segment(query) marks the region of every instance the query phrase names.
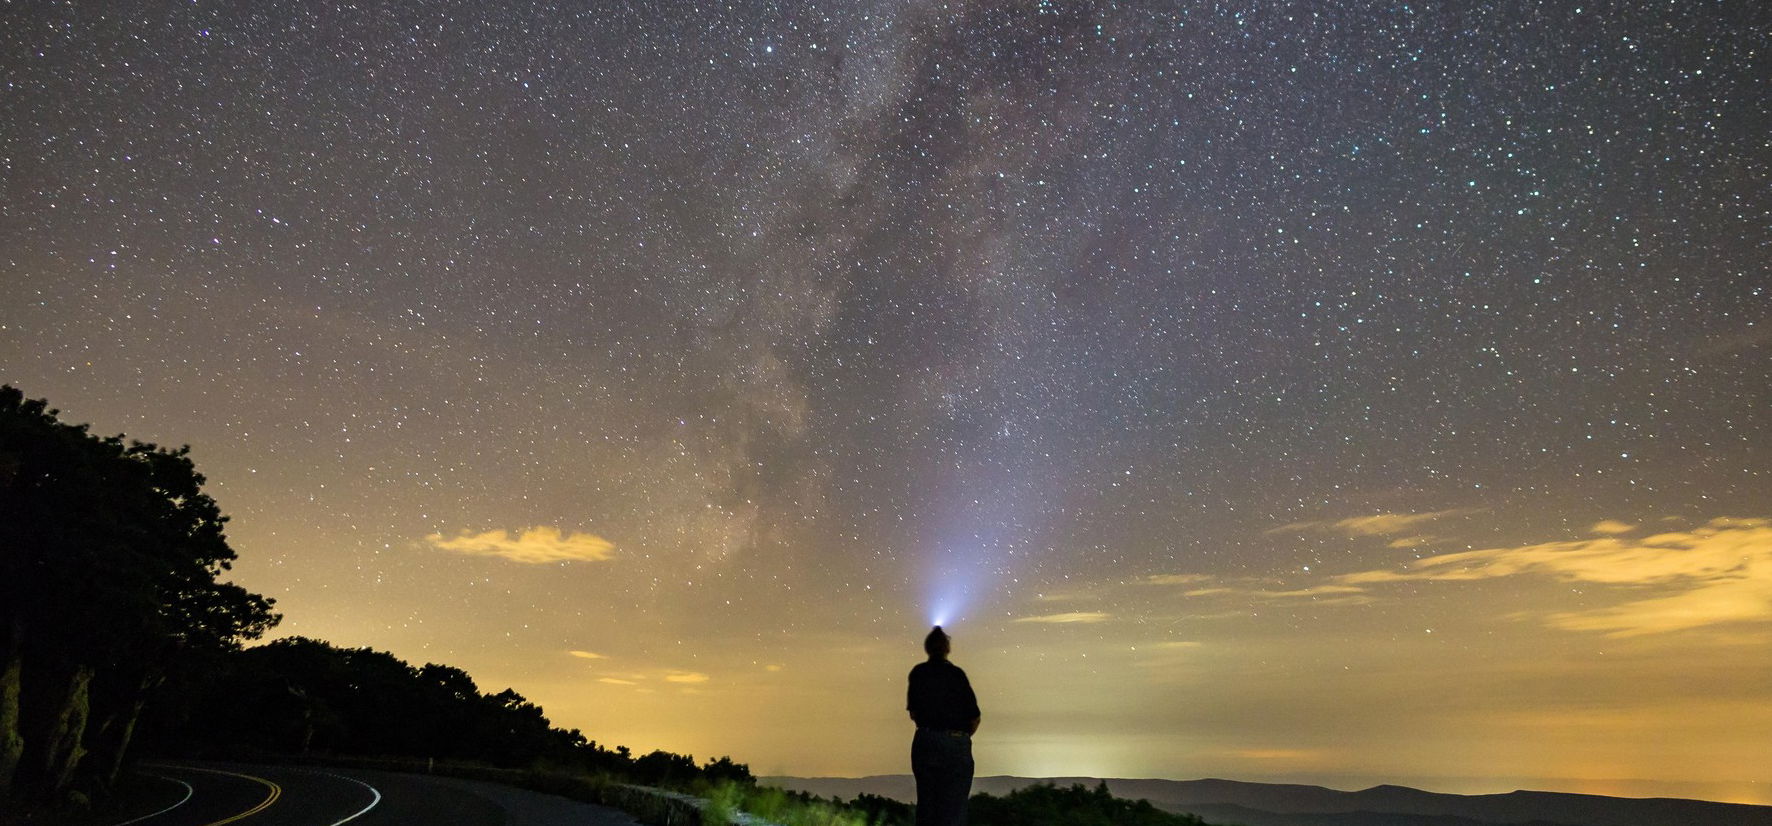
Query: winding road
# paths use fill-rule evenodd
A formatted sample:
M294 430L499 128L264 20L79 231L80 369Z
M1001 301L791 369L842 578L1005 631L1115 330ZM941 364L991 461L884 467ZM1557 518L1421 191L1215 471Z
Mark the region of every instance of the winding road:
M391 824L433 824L451 826L634 826L638 822L619 810L492 783L446 777L352 769L210 763L154 763L137 769L164 789L161 796L116 821L112 826L222 826L237 823L247 826L371 826Z

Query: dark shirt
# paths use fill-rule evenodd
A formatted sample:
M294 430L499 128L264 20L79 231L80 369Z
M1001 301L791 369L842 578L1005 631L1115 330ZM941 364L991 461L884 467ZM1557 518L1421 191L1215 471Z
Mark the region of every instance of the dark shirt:
M920 727L969 732L973 720L981 716L974 693L964 671L946 660L929 660L915 666L910 673L907 708Z

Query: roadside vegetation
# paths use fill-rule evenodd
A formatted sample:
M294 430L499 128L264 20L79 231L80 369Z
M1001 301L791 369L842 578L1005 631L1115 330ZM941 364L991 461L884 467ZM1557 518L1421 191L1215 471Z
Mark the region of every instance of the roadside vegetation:
M1193 815L1169 813L1158 809L1147 800L1132 801L1112 796L1105 781L1091 789L1079 783L1064 787L1047 784L1038 784L1022 788L1001 797L984 794L973 795L969 807L970 823L974 826L1204 826L1204 821Z

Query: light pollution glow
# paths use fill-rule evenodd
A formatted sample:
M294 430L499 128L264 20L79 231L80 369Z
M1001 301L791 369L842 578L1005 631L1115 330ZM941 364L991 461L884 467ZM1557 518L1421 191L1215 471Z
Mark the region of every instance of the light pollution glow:
M1765 519L1717 519L1676 530L1671 518L1621 531L1617 520L1597 520L1586 536L1465 551L1394 553L1390 567L1340 571L1300 570L1240 578L1167 571L1134 578L1072 579L1069 590L1029 596L947 629L988 709L977 748L981 774L1131 776L1225 776L1361 784L1404 779L1453 791L1505 791L1520 785L1619 794L1684 794L1745 802L1769 802L1757 773L1772 712L1760 658L1772 639L1772 526ZM812 631L829 603L796 603L797 627L768 634L703 633L700 640L626 634L619 609L579 605L566 613L523 609L519 593L582 580L630 588L617 556L608 562L518 566L504 560L474 561L476 571L508 584L409 627L351 630L356 610L325 621L293 608L287 631L381 646L467 666L488 685L513 683L563 723L580 727L604 743L740 756L761 772L849 776L903 771L902 673L916 660L928 616ZM477 651L435 639L474 636L475 617L506 612L526 617L529 639L560 639L557 649L532 643ZM1462 547L1459 536L1497 532L1490 512L1437 521L1441 544ZM1345 529L1346 537L1385 549L1392 534ZM566 644L596 645L595 659ZM1675 548L1671 561L1650 553Z
M415 4L26 4L0 32L10 96L0 127L0 378L102 432L186 444L228 515L239 583L277 599L285 632L466 668L486 690L511 686L602 744L735 757L760 773L857 775L908 771L904 680L930 624L947 625L985 711L976 749L980 774L1267 779L1473 791L1535 787L1772 802L1772 357L1764 2L1391 6L1067 2L611 4L581 15L538 2Z

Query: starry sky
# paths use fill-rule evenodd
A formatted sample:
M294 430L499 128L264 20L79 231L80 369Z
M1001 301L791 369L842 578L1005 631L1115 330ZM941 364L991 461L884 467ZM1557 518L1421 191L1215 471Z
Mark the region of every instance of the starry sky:
M238 582L279 600L285 632L463 666L491 691L510 685L602 744L734 757L761 773L848 775L909 771L903 681L931 621L945 621L982 700L978 773L1407 782L1453 792L1540 788L1772 801L1772 126L1767 79L1772 9L1761 2L1173 3L1088 2L228 3L4 3L0 17L0 378L104 432L191 446L231 524Z

